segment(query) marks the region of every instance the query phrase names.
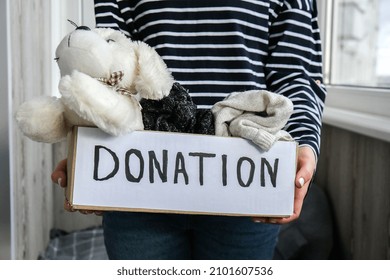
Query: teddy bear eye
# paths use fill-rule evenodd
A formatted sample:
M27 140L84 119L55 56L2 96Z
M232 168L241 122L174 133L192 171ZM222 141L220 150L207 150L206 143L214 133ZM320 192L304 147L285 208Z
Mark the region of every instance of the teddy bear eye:
M106 39L107 43L114 42L116 41L112 39L107 39L107 41Z
M56 57L54 59L57 63L59 59L59 57Z

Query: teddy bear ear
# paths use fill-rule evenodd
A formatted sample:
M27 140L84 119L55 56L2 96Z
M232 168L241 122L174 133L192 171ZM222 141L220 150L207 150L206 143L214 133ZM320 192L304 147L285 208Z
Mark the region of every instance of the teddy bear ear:
M173 78L165 63L155 50L148 45L142 42L136 42L135 45L135 51L137 55L138 61L138 72L134 82L136 91L139 93L142 98L158 100L168 95L169 94L174 82Z

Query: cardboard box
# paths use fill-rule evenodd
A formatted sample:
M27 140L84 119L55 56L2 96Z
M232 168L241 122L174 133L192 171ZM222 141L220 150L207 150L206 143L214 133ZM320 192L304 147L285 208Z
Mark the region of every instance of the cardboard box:
M111 136L96 128L86 127L75 127L69 141L68 176L67 198L74 209L156 212L253 216L290 216L293 211L295 173L296 169L296 142L278 142L266 153L251 142L241 138L148 131L137 131L121 137Z

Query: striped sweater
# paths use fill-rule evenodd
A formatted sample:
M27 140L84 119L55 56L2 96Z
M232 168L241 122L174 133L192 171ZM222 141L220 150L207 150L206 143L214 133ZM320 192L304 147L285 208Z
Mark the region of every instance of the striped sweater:
M193 100L199 108L209 108L216 102L221 100L231 92L255 89L264 89L281 94L291 99L294 105L294 111L285 128L300 145L310 146L318 157L320 149L320 134L326 91L322 83L322 55L315 0L126 0L113 0L109 1L95 0L95 11L97 27L111 27L121 31L134 40L142 40L156 49L168 66L176 80L188 89Z

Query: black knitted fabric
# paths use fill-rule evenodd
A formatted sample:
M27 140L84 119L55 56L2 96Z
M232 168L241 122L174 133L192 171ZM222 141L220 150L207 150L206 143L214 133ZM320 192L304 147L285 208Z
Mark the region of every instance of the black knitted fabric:
M174 83L174 84L169 95L160 100L141 99L140 103L142 107L142 112L144 127L145 130L165 131L187 133L215 135L213 114L210 110L202 109L197 109L197 106L193 102L187 90L178 83Z

